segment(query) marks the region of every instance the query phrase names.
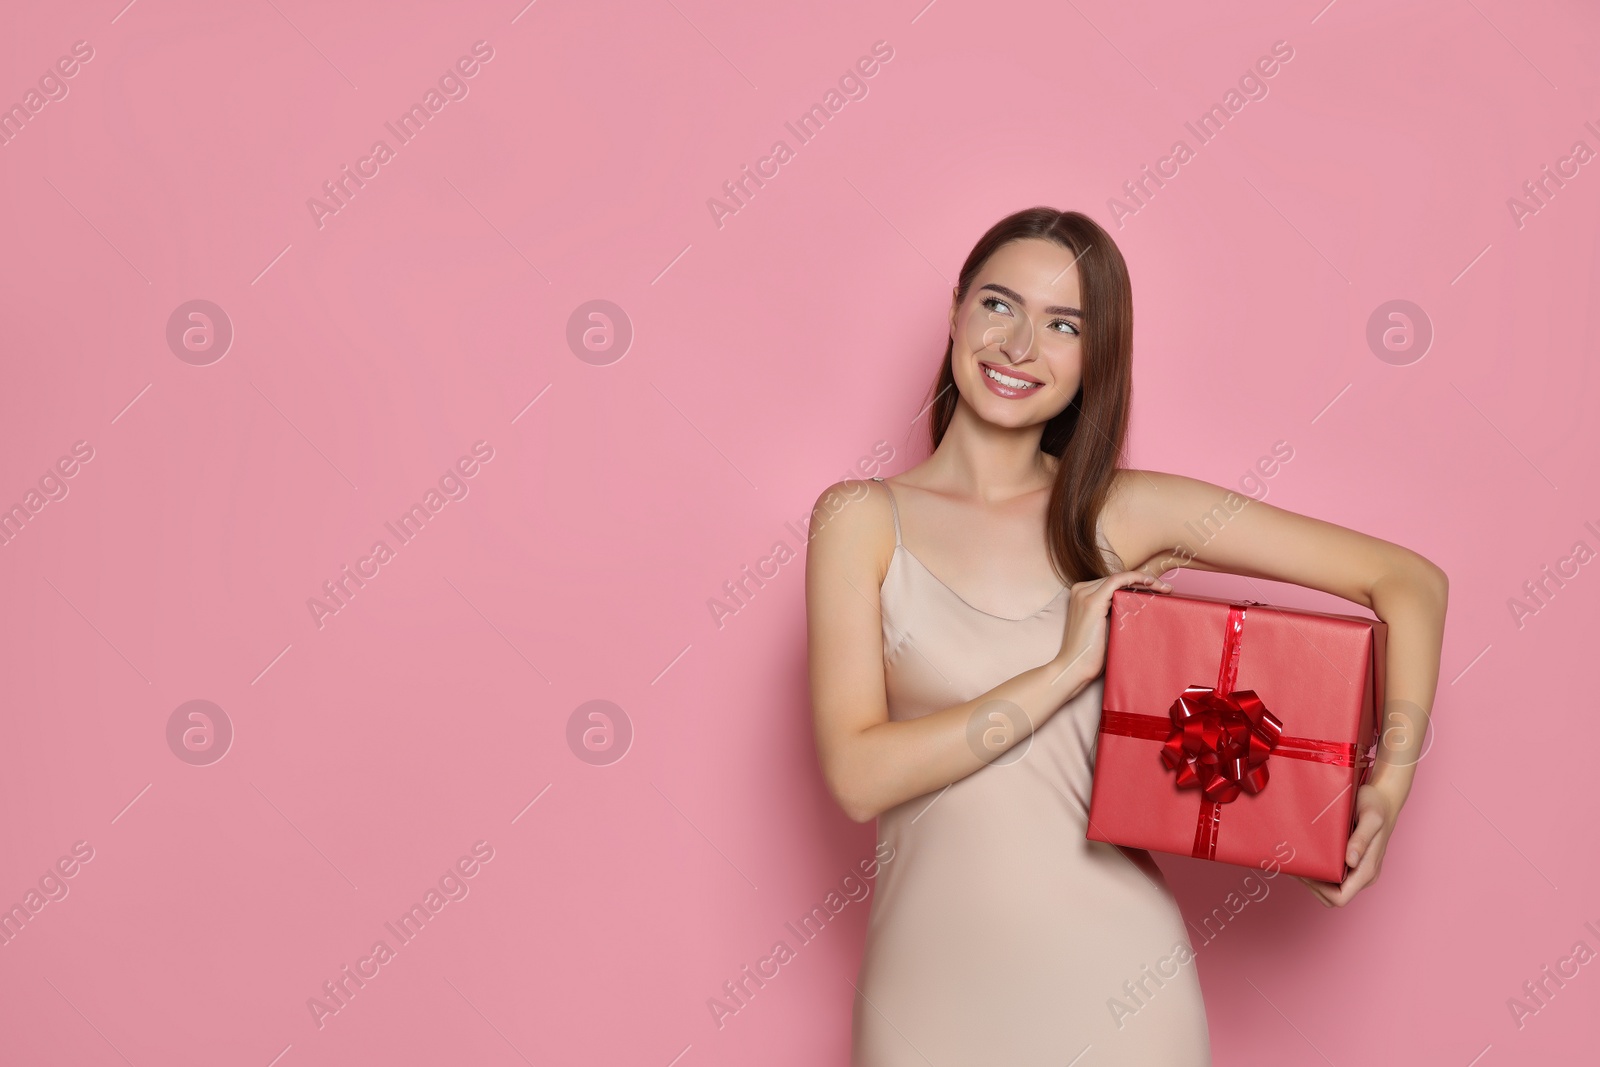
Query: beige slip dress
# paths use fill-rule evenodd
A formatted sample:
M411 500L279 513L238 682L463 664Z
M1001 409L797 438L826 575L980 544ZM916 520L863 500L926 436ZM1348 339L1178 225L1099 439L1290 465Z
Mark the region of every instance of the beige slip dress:
M967 777L882 813L877 838L893 847L892 859L880 865L853 1007L854 1067L1099 1067L1103 1065L1210 1067L1208 1026L1190 940L1175 898L1147 852L1088 840L1085 835L1103 680L1097 678L1034 732L1032 739ZM899 722L971 700L1016 674L1049 661L1060 648L1067 609L1067 588L1033 613L993 614L976 608L930 571L903 543L899 508L887 483L875 478L890 494L896 546L880 592L889 717ZM1109 564L1124 568L1096 528Z

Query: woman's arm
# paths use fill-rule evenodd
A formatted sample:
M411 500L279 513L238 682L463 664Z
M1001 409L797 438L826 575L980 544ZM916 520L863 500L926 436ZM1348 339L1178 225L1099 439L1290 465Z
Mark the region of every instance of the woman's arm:
M1103 666L1106 620L1111 592L1128 584L1170 590L1158 577L1130 572L1072 588L1061 652L1049 662L1018 674L974 699L908 721L892 721L888 718L879 591L893 552L892 520L886 490L864 481L845 480L824 491L812 513L806 572L806 590L811 692L819 763L831 792L849 818L862 823L907 800L938 790L984 767L1028 736L1098 675Z
M1376 877L1395 818L1409 793L1436 691L1448 593L1448 578L1438 566L1412 550L1350 529L1287 511L1192 478L1147 471L1124 471L1105 509L1105 536L1125 558L1146 560L1141 569L1157 574L1185 566L1286 582L1328 592L1368 608L1388 626L1385 705L1377 762L1357 798L1359 817L1347 858L1354 869L1341 886L1307 882L1328 904L1341 905Z

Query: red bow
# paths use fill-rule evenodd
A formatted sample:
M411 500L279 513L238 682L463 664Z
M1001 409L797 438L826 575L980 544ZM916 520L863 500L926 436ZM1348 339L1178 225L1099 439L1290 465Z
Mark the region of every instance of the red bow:
M1259 794L1269 782L1267 759L1282 737L1282 724L1251 689L1222 694L1210 687L1191 685L1176 699L1170 709L1172 727L1161 751L1162 762L1175 773L1178 788L1199 788L1207 800L1219 804L1233 801L1242 793Z

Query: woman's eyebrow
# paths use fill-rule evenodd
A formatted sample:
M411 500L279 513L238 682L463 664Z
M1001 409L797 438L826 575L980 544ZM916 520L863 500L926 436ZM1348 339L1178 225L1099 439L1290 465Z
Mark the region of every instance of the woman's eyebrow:
M1005 296L1021 306L1026 307L1026 300L1019 294L1009 288L997 283L989 283L980 287L979 291L992 290ZM1082 318L1083 314L1080 309L1066 306L1051 306L1044 309L1047 314L1061 314L1070 315Z

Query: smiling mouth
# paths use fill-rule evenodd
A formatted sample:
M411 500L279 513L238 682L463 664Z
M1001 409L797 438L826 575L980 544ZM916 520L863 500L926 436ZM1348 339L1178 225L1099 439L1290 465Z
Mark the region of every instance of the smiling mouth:
M980 364L983 373L992 380L1013 389L1026 390L1039 388L1043 383L1030 378L1022 378L1002 372L987 364Z

